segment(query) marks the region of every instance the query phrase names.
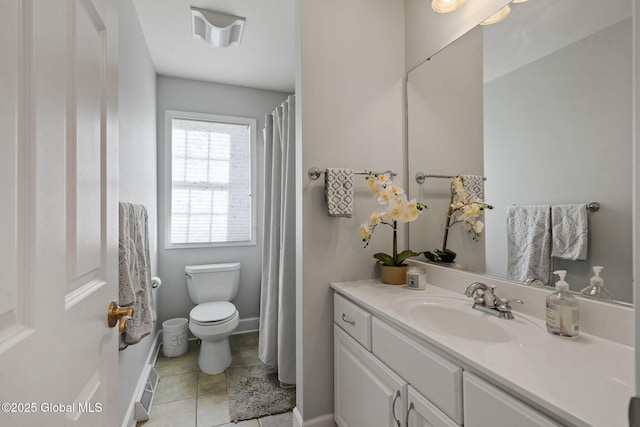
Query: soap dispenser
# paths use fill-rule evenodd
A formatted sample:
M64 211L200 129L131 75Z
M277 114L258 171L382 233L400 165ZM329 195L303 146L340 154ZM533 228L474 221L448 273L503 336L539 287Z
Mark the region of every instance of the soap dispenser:
M565 280L566 270L558 270L553 273L559 276L560 280L556 282L556 287L557 291L549 295L546 299L546 327L548 332L558 335L571 338L576 338L579 334L579 300L569 293L569 285Z
M593 266L594 275L590 279L590 286L586 287L581 291L581 295L588 297L596 298L606 300L613 300L614 296L611 292L604 287L604 282L600 275L601 270L603 270L603 266Z

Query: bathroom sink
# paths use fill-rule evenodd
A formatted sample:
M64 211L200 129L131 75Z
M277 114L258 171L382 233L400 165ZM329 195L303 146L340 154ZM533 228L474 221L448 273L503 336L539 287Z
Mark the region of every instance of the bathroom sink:
M499 322L510 322L472 309L470 302L450 298L424 297L422 298L400 300L395 303L393 308L405 317L416 322L421 326L437 333L475 341L491 343L502 343L514 340L513 335Z

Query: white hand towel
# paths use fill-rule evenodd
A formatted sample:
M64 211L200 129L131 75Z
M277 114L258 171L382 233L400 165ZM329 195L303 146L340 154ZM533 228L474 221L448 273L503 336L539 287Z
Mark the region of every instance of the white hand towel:
M475 201L484 202L484 177L477 175L461 175L463 182L464 187L470 195L470 199Z
M587 260L588 234L588 216L587 209L585 204L575 204L573 205L556 205L551 207L552 235L552 251L551 255L558 258L570 260Z
M522 281L531 276L541 278L545 283L548 279L550 270L550 251L551 233L550 206L544 205L537 206L508 206L507 211L508 264L507 269L507 277Z
M119 203L119 305L124 306L132 306L134 310L133 315L126 323L125 333L121 336L120 349L124 348L130 344L135 344L151 332L156 317L151 290L151 279L148 232L148 218L145 206L128 203Z
M334 217L344 217L351 218L353 211L353 187L354 171L351 169L337 168L328 168L325 173L325 195L328 208L328 215Z

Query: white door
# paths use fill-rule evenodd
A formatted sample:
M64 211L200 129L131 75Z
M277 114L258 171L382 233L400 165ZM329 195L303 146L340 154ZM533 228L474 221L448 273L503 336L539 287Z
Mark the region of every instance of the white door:
M0 182L0 404L0 426L60 426L64 425L115 426L120 416L116 391L117 365L117 329L109 329L106 320L108 303L117 297L117 43L117 0L1 0L0 5Z

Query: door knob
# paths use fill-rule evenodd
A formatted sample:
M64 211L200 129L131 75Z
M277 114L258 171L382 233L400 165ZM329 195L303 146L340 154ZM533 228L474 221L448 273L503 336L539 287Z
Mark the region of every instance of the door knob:
M120 307L116 301L112 301L109 305L108 312L108 323L109 327L114 327L118 322L118 327L119 333L123 333L125 329L126 323L126 319L131 317L133 314L133 307Z

